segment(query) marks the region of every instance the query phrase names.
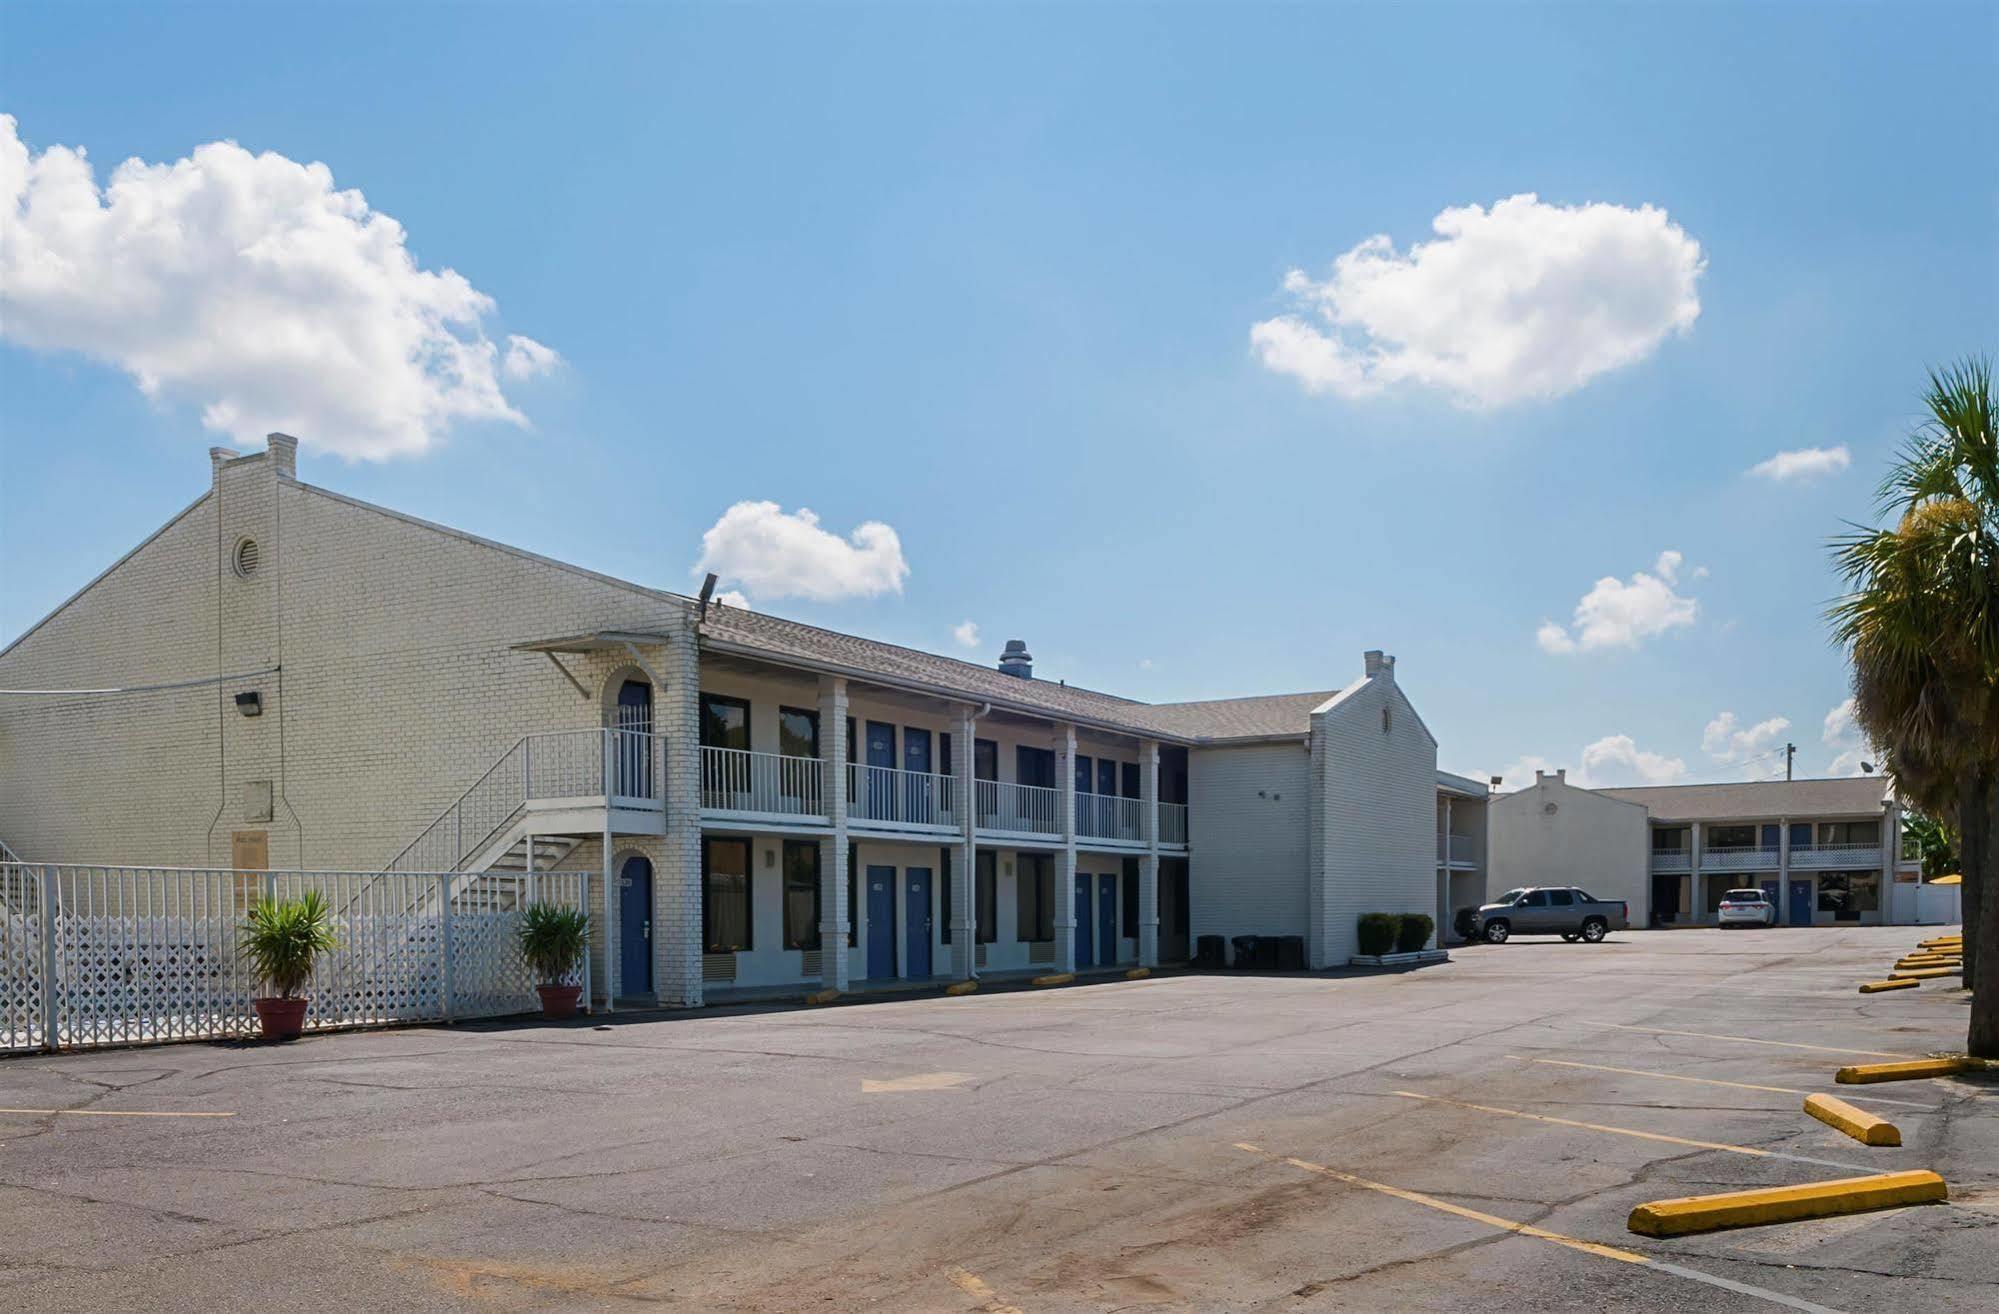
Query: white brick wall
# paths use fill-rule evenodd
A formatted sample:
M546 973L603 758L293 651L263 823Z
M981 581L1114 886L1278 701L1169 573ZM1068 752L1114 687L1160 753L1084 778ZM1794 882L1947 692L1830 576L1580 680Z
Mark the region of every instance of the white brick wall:
M1191 935L1301 934L1307 914L1309 759L1302 742L1197 749L1189 753L1189 793L1194 802L1189 871Z

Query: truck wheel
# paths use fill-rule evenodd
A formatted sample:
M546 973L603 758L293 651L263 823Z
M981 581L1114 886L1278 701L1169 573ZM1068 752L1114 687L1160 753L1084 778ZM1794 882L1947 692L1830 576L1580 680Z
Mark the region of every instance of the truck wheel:
M1601 942L1607 933L1607 925L1604 919L1593 917L1588 919L1583 923L1580 933L1583 941L1593 944Z
M1487 922L1484 928L1484 937L1487 942L1493 944L1503 944L1508 938L1510 929L1506 920L1495 920Z

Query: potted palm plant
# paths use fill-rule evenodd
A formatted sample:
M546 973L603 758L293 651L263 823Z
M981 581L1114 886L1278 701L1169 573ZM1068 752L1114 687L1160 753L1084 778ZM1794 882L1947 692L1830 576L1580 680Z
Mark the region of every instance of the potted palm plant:
M572 980L582 963L589 946L589 924L587 914L581 909L539 901L524 907L518 930L521 953L534 979L545 1017L564 1018L575 1016L582 987Z
M293 900L263 899L249 910L240 944L262 983L272 992L252 1000L265 1040L288 1040L300 1036L309 1000L300 992L311 978L318 957L336 947L330 916L322 895L314 889Z

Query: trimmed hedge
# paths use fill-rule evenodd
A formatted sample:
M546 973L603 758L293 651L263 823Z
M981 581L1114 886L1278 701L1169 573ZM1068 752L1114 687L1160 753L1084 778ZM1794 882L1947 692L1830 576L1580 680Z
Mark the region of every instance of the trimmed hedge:
M1377 956L1392 952L1397 939L1399 928L1399 917L1383 913L1368 913L1360 916L1357 923L1357 939L1359 952L1363 955Z
M1396 948L1398 952L1411 952L1423 949L1428 942L1435 925L1434 919L1426 914L1404 914L1400 919L1396 936Z

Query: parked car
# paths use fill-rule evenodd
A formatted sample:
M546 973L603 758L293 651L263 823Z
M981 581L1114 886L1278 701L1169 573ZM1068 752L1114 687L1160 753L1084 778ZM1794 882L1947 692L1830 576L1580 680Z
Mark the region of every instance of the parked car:
M1756 925L1771 927L1777 925L1777 909L1765 891L1759 888L1743 888L1726 891L1719 905L1719 925L1724 928L1731 926Z
M1626 902L1601 900L1576 887L1524 887L1503 893L1498 899L1480 907L1477 914L1479 934L1489 943L1502 943L1515 934L1559 934L1566 941L1600 942L1610 931L1628 929L1628 908Z

